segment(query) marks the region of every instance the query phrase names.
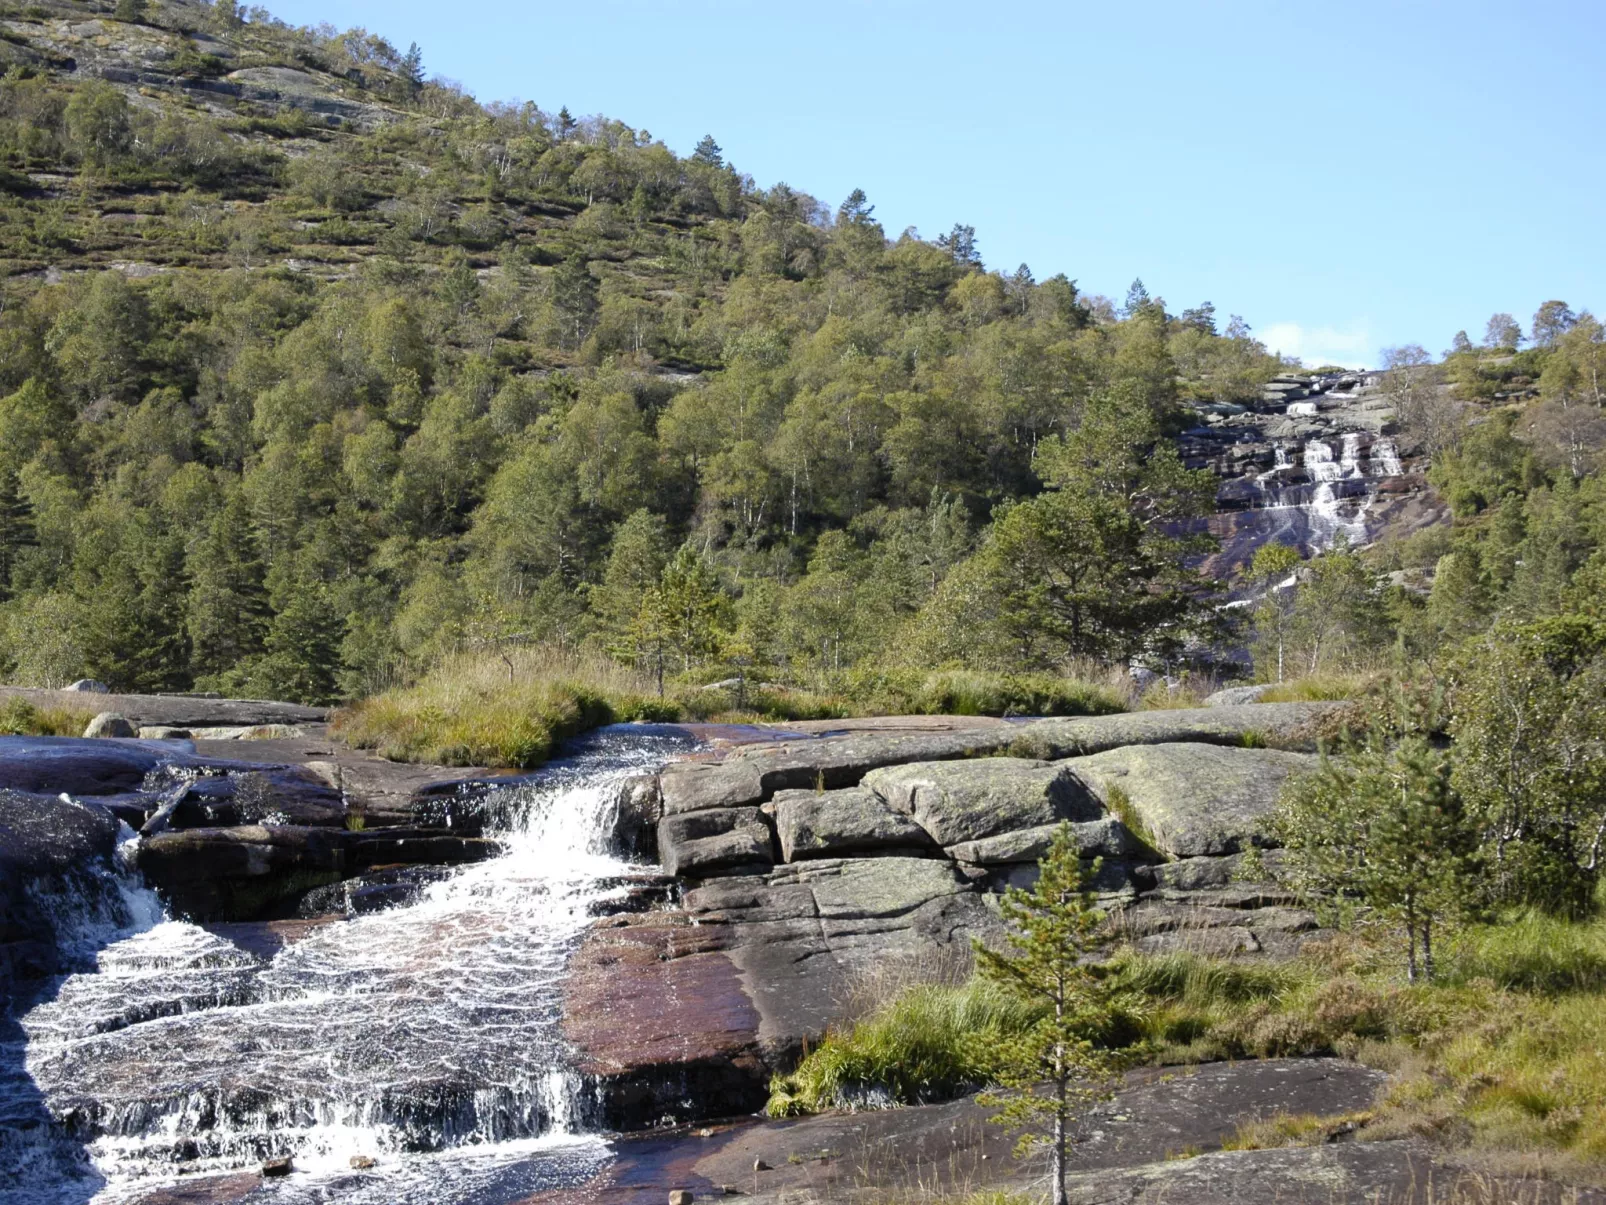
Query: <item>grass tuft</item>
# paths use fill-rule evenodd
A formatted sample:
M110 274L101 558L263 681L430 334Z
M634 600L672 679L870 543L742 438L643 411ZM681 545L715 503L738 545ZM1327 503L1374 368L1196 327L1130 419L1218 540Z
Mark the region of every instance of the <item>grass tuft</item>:
M0 703L0 735L27 736L81 736L89 723L99 712L94 708L52 707L39 708L20 695L12 695Z

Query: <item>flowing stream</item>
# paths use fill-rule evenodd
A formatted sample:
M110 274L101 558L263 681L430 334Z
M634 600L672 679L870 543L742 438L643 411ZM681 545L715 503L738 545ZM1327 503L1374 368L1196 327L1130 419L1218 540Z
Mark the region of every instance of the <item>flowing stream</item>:
M587 925L644 868L619 861L608 848L620 780L655 767L692 741L674 730L616 726L575 742L568 757L494 796L504 854L428 885L417 902L313 928L298 940L262 947L260 927L194 925L161 917L153 895L136 885L122 931L101 934L91 970L69 976L20 1019L26 1077L57 1122L51 1140L82 1140L81 1177L0 1179L0 1202L114 1204L185 1172L251 1169L268 1157L293 1156L296 1173L266 1182L252 1201L414 1205L484 1205L588 1179L608 1156L605 1142L589 1133L587 1092L569 1066L559 1027L564 967Z

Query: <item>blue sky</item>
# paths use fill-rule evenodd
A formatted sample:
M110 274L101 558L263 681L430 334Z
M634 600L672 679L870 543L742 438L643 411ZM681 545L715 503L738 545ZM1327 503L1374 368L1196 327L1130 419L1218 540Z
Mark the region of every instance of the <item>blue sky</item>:
M429 72L455 78L482 100L518 98L623 119L685 153L707 132L763 187L783 180L834 206L856 186L865 189L890 234L912 225L930 238L961 221L974 226L987 265L1008 270L1025 261L1039 278L1063 271L1088 291L1120 298L1137 275L1175 311L1211 299L1221 314L1240 313L1271 346L1308 362L1372 363L1383 346L1417 341L1436 353L1463 327L1476 339L1495 310L1527 318L1547 297L1598 310L1606 304L1606 143L1601 126L1606 99L1606 3L1441 3L1334 0L956 4L855 0L812 6L706 0L517 4L501 0L277 0L269 9L289 22L364 26L402 46L418 41Z

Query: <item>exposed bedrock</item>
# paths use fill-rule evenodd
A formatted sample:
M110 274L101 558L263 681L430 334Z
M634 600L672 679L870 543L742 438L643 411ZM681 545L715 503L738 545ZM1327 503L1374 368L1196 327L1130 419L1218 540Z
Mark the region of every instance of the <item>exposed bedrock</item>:
M485 792L468 783L429 784L401 775L396 790L367 797L351 788L367 783L362 772L351 776L331 764L264 764L196 753L193 745L171 741L0 737L0 873L0 894L21 900L69 889L83 895L85 881L110 880L119 821L141 834L128 856L177 913L198 921L235 921L310 914L320 903L347 913L407 895L403 885L374 883L369 891L330 892L330 886L388 867L453 866L494 855L497 843L482 838ZM41 950L56 944L38 921L39 905L0 905L5 915L24 918L12 928L44 935Z
M788 1066L835 1021L871 973L904 964L925 967L963 960L972 940L1001 936L996 894L1010 886L1029 886L1058 825L1067 824L1098 894L1117 933L1147 951L1187 950L1281 956L1297 951L1318 923L1275 878L1281 858L1268 822L1285 779L1313 764L1313 725L1332 704L1249 704L1051 721L933 733L863 731L735 749L719 761L680 762L624 787L620 824L641 834L655 811L657 854L685 889L679 909L612 918L591 930L574 962L565 1022L585 1070L599 1084L610 1124L628 1126L746 1112L764 1100L769 1075Z

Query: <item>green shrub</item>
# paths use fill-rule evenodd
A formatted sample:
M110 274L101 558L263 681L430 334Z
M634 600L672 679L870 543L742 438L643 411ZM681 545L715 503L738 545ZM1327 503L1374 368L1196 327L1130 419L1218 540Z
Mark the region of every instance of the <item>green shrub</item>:
M913 1104L948 1098L986 1083L991 1070L976 1038L985 1033L1004 1035L1022 1032L1036 1020L1035 1011L974 979L962 986L921 985L908 989L842 1033L830 1033L820 1047L808 1055L793 1074L773 1080L767 1112L777 1117L871 1104Z

